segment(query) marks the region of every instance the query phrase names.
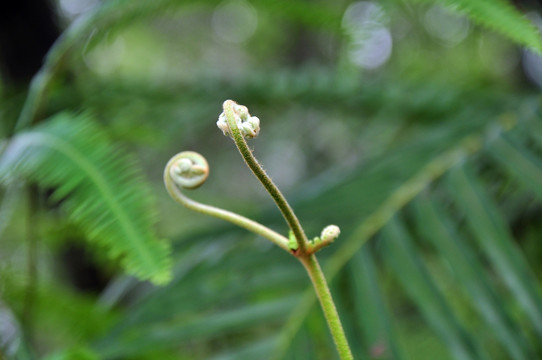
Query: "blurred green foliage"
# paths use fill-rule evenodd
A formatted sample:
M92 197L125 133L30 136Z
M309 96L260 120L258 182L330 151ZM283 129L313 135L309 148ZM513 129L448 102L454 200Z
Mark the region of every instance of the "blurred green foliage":
M185 211L168 198L161 181L163 166L172 155L183 150L196 150L207 157L212 171L206 185L192 194L198 199L242 213L286 234L286 228L269 198L251 176L229 140L214 126L224 100L230 98L248 106L263 122L260 137L249 144L286 195L311 238L330 222L341 226L341 237L320 255L356 358L381 359L530 359L542 357L541 237L542 233L542 133L540 94L542 60L507 39L539 52L540 5L521 3L532 22L506 1L400 1L367 2L230 0L218 1L60 1L56 5L67 30L51 50L42 69L25 93L0 83L0 136L0 175L4 181L0 199L0 357L19 359L334 359L337 355L305 273L297 263L261 239L217 220ZM64 141L76 150L53 153L38 141L47 135ZM129 265L135 253L149 250L158 267ZM159 287L130 276L153 279L171 270L172 281ZM172 251L157 247L157 238L170 238ZM121 204L124 215L113 217L112 204Z

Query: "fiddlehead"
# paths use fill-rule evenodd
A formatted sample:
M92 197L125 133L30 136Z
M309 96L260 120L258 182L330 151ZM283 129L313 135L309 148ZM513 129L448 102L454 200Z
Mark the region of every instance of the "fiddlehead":
M209 166L205 158L200 153L189 151L184 151L172 157L166 166L166 169L169 169L169 175L175 184L181 187L189 189L195 189L202 185L206 180L209 174Z
M285 237L266 227L254 221L235 213L209 205L203 204L191 199L184 194L180 189L195 189L202 185L206 180L209 174L209 166L205 158L199 153L190 151L186 151L177 154L170 159L167 164L164 171L164 180L165 186L170 196L176 201L191 210L225 220L262 236L268 239L283 249L289 252L288 241Z
M340 228L335 225L327 225L322 231L320 237L315 237L310 243L309 249L310 253L314 253L335 241L335 240L340 234Z

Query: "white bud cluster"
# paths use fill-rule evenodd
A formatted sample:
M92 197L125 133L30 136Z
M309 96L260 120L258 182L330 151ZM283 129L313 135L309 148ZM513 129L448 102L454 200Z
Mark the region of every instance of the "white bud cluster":
M332 242L338 237L340 233L340 229L338 226L334 225L328 225L323 229L321 233L320 238L323 242Z
M242 135L247 138L254 138L258 136L260 129L260 121L258 117L250 115L246 106L235 104L233 108L236 121L239 129ZM227 122L226 116L224 112L222 112L219 117L217 123L218 128L221 129L224 134L231 136L231 131Z

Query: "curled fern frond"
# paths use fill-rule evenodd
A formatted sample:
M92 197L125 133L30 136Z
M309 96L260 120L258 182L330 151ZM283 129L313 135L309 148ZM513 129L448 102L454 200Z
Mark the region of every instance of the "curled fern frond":
M185 151L174 156L166 166L166 168L169 173L164 175L170 177L176 185L189 189L195 189L202 185L206 180L209 174L209 166L206 159L198 153L190 151Z
M121 259L121 263L126 271L142 279L148 279L157 284L166 283L170 278L169 245L157 239L152 229L155 217L155 212L150 193L133 159L115 148L109 141L106 135L91 119L88 115L77 115L62 113L29 131L20 133L12 139L0 158L0 180L7 182L23 178L36 182L41 186L54 188L53 200L63 199L62 206L68 217L84 231L88 239L96 242L108 248L110 257Z

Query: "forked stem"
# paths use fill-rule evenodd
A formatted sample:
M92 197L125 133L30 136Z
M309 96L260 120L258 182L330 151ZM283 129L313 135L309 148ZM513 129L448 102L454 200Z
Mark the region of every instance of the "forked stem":
M346 336L324 275L314 253L335 240L341 231L334 225L330 225L325 228L320 236L309 241L297 217L283 195L264 170L252 153L244 138L258 136L260 122L257 117L250 116L246 107L236 104L233 100L228 100L223 103L224 113L220 115L217 125L224 133L232 137L245 162L272 197L282 214L295 238L290 242L287 238L256 222L232 212L197 202L189 198L182 193L180 188L194 189L200 186L207 178L209 171L208 163L200 154L188 151L177 154L167 164L164 173L164 180L166 188L172 198L184 206L194 211L213 216L228 221L264 237L270 240L299 259L308 273L322 308L341 360L353 360Z
M246 163L272 197L294 235L298 246L293 252L303 265L308 273L320 303L341 360L354 360L343 328L326 280L314 253L321 248L331 243L338 236L340 231L337 226L333 225L326 227L317 241L309 242L297 217L281 192L266 173L249 148L244 137L255 137L259 131L259 119L256 120L257 128L255 128L247 108L228 99L223 105L225 118L227 125L227 129L221 124L222 114L217 123L221 129L232 137ZM244 126L241 130L239 125Z

